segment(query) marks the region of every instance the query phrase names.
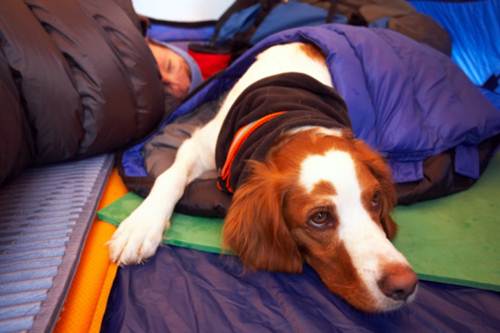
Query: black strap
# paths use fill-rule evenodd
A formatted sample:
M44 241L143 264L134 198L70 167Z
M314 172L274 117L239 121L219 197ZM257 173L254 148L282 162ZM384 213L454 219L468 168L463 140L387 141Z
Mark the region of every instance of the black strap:
M328 11L326 19L326 23L330 23L332 22L337 10L337 0L331 0L330 2L330 6Z
M254 21L246 30L238 32L234 37L232 41L232 48L237 52L242 49L246 50L250 46L249 42L251 38L257 29L271 11L275 6L281 3L281 0L259 0L261 8Z
M493 74L483 83L482 87L494 92L498 89L500 82L500 74Z
M256 4L262 0L237 0L229 7L217 21L215 26L215 30L210 42L214 46L216 42L220 33L221 28L234 13L242 10L252 6Z
M213 34L210 42L211 44L215 44L218 37L220 33L220 31L222 27L230 17L230 16L239 11L252 6L253 5L257 3L257 0L237 0L227 9L217 21L217 22L215 26L214 34Z

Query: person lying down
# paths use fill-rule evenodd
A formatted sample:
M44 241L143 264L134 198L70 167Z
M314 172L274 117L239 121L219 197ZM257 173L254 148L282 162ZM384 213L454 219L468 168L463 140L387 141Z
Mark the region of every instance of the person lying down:
M203 81L200 69L192 57L185 51L175 45L147 38L147 43L157 63L163 84L165 88L165 92L171 95L177 103L184 99L189 93Z

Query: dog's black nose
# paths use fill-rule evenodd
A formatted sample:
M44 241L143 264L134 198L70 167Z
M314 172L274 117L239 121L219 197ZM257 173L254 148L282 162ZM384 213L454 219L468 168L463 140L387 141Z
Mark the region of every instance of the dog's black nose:
M416 274L409 266L398 264L396 265L391 265L384 269L384 274L378 282L378 285L383 294L392 299L399 301L404 301L414 292L418 282Z

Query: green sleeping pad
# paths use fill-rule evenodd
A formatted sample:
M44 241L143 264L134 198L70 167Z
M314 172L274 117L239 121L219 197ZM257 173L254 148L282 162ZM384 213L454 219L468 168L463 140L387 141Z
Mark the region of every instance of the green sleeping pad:
M398 206L392 214L399 226L399 232L394 244L408 259L421 279L462 285L492 290L500 291L500 154L496 154L480 180L469 190L443 198L407 206ZM221 239L222 219L197 217L180 214L174 214L171 228L164 234L164 243L204 251L218 253L229 253L221 248ZM143 200L139 196L130 193L98 212L99 218L117 226Z

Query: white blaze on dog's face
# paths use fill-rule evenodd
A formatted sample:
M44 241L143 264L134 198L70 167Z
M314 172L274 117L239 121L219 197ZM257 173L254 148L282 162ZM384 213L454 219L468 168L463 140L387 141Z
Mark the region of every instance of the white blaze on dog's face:
M246 265L255 268L290 272L301 271L303 259L312 266L328 288L359 309L370 312L388 311L399 307L414 297L417 282L415 274L402 254L396 250L389 240L396 233L396 227L389 214L395 202L395 195L388 168L381 158L364 144L348 135L344 137L335 133L308 129L304 131L297 131L282 140L271 152L266 164L255 164L253 176L236 193L226 221L224 236L227 243L239 254Z
M387 238L380 220L382 188L366 166L359 162L355 164L354 158L349 152L340 150L331 150L319 155L312 155L305 158L300 167L300 184L305 188L308 195L315 196L315 200L302 200L308 204L304 208L307 220L305 227L294 232L300 243L316 242L319 246L309 246L307 256L312 266L323 265L325 268L333 263L324 262L325 255L321 252L332 250L346 257L341 260L353 271L348 273L352 281L341 281L348 285L358 279L363 285L354 288L365 289L366 299L364 303L376 309L390 309L399 306L402 299L397 300L385 296L378 284L383 279L386 267L390 265L400 266L402 270L409 267L408 262L394 247ZM335 276L321 276L327 284L331 281L332 289L337 289L338 283ZM310 252L312 248L318 251L318 256ZM327 270L325 275L334 273ZM341 284L338 288L346 288ZM326 246L321 246L323 241ZM357 275L356 279L351 275Z

